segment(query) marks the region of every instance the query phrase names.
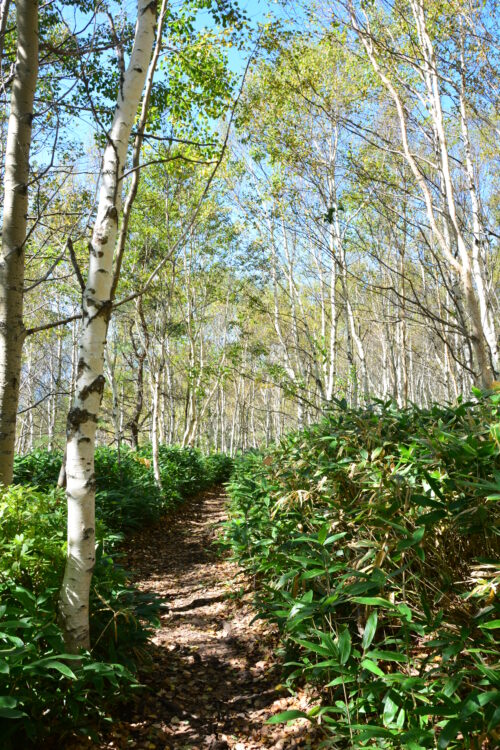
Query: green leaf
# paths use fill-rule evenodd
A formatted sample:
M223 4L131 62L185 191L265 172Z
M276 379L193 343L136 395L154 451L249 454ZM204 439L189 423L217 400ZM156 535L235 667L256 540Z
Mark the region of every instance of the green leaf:
M415 530L411 536L404 539L399 542L397 546L397 550L403 550L411 547L416 545L420 543L424 536L426 527L424 526L420 526Z
M340 532L335 534L328 537L324 542L324 546L326 546L346 536L347 532Z
M324 544L326 539L328 535L329 526L328 524L324 524L322 528L319 530L318 535L318 542L322 545Z
M12 696L0 696L0 708L15 708L17 705L17 699Z
M444 750L456 737L460 729L461 725L460 721L455 718L448 721L444 726L439 736L438 742L438 746L439 750Z
M402 603L397 605L397 608L399 612L406 621L411 622L412 620L412 612L408 605L404 603Z
M398 711L400 707L394 702L389 693L386 697L384 702L383 717L384 724L389 725L393 722Z
M379 606L389 608L393 608L395 605L388 600L381 597L366 597L360 596L358 597L353 597L352 601L356 603L369 605L374 606Z
M408 657L403 653L375 649L367 653L366 656L384 661L394 661L403 663L407 662Z
M343 666L348 660L351 652L351 638L349 630L346 628L338 635L338 645L340 657L340 662Z
M486 623L480 625L478 626L482 629L488 629L486 630L500 628L500 619L495 619L497 620L492 620Z
M26 713L16 709L4 708L0 708L0 717L8 719L18 719L27 716Z
M266 721L266 724L273 724L284 723L295 720L299 718L305 718L310 720L310 718L305 712L298 710L287 710L271 717L271 718Z
M78 678L71 669L67 665L62 662L55 660L50 660L42 659L29 665L29 669L30 669L36 666L42 667L46 669L54 669L70 679L76 680Z
M361 662L361 666L366 669L370 671L374 674L381 677L385 677L384 673L377 664L368 658L364 658Z
M307 649L319 654L323 656L331 656L331 653L329 649L325 647L315 643L306 640L297 640L297 643Z
M363 635L362 642L363 649L365 650L369 647L373 640L376 631L378 619L378 614L375 609L368 617Z
M362 724L354 724L350 727L358 732L359 732L359 740L374 738L372 737L381 737L381 738L394 736L394 732L386 728L374 725Z

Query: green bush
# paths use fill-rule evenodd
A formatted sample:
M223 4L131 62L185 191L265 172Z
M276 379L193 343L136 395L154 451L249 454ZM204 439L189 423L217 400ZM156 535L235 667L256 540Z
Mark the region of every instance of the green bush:
M175 446L159 445L159 465L162 485L164 494L175 502L182 498L189 496L214 484L221 483L228 480L232 467L232 459L225 454L212 454L204 457L198 449L192 448L182 448ZM151 446L146 446L139 451L139 455L150 462L152 461L152 451Z
M96 517L104 522L110 530L127 532L155 521L166 511L171 504L165 495L161 493L155 483L153 473L148 467L141 462L137 454L127 449L122 449L119 456L116 450L104 447L98 447L95 454L96 492Z
M151 466L152 456L151 446L146 446L135 452L125 447L120 450L102 446L97 448L95 455L96 491L96 517L104 523L110 531L128 531L153 522L183 499L213 484L224 482L229 478L233 462L226 454L212 454L205 457L196 449L161 445L159 449L159 459L162 487L162 491L157 487ZM56 451L50 452L39 450L23 456L16 456L14 482L24 485L31 485L51 492L57 482L61 465L62 454Z
M52 451L37 450L24 455L16 455L14 462L14 481L16 484L29 485L43 489L53 488L57 483L61 466L62 457L62 453L56 450Z
M85 727L85 717L90 714L99 715L100 696L105 691L108 701L118 698L124 685L135 686L135 680L123 663L112 663L114 654L123 662L124 647L120 650L121 643L130 638L132 625L137 640L144 641L148 630L140 595L128 586L125 593L126 576L103 549L112 545L114 541L101 523L98 528L99 546L92 591L93 606L92 635L99 648L77 661L65 653L62 635L56 621L57 597L65 561L65 498L61 489L42 492L29 487L14 486L0 491L0 731L5 747L17 748L50 732L55 721L59 728ZM124 612L128 606L128 633L121 627L117 638L107 627L110 616L119 611Z
M198 451L161 447L163 492L155 484L147 449L138 453L101 447L96 450L96 561L91 590L91 627L92 653L77 660L64 653L64 643L57 621L57 597L64 569L66 542L66 504L64 491L55 487L61 464L61 453L38 451L15 459L15 481L23 485L0 490L0 733L3 748L25 746L28 741L40 742L48 732L70 730L88 731L87 720L102 716L103 695L107 707L129 688L137 686L133 673L135 660L159 620L160 599L131 587L128 574L121 565L119 546L125 533L156 520L183 498L227 475L228 459L216 456L204 459Z
M232 458L226 454L222 453L215 453L207 456L203 459L205 479L206 486L224 483L228 481L232 472L234 463Z
M265 457L250 454L238 463L230 485L232 510L226 534L236 556L260 582L257 596L262 615L278 623L282 634L290 683L305 678L320 688L323 699L307 716L325 727L327 747L434 748L493 748L500 738L500 650L496 636L500 627L498 593L500 581L499 551L500 447L500 394L455 406L400 410L392 403L379 403L361 412L341 406L318 425L287 437ZM287 720L301 713L279 715L275 721Z

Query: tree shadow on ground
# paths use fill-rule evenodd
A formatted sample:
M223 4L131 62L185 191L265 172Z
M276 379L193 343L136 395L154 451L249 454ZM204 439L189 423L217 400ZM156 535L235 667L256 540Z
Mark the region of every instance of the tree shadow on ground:
M145 648L145 659L138 670L143 689L118 710L112 728L104 733L104 741L91 747L187 750L254 750L265 747L280 750L319 747L317 729L305 720L291 726L265 724L272 715L291 708L307 709L311 698L300 692L292 697L280 684L281 666L275 654L276 636L270 627L255 619L251 591L242 595L241 571L213 545L225 516L225 499L220 491L213 490L194 498L155 526L141 531L128 541L126 567L134 572L135 583L143 593L163 602L160 627Z

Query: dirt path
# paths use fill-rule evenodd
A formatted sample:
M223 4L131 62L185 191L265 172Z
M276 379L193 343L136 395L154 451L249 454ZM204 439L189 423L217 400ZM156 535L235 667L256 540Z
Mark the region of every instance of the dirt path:
M185 504L176 514L155 527L136 535L128 557L128 568L136 572L135 582L142 590L151 591L162 597L168 606L150 647L151 664L141 669L140 680L147 687L129 710L126 718L114 723L112 730L101 748L135 748L171 750L253 750L264 747L279 750L317 747L318 743L310 736L310 724L302 719L299 726L265 725L265 720L284 709L308 709L308 696L301 693L293 697L279 685L280 668L275 655L276 639L272 631L260 621L252 622L255 612L251 604L251 588L236 565L223 557L213 544L225 515L225 497L221 492L211 491Z

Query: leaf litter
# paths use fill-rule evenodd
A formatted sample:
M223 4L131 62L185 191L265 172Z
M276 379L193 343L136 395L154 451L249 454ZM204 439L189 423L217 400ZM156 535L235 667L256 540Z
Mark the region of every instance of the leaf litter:
M134 572L134 583L140 589L163 599L161 623L145 650L138 677L144 688L114 712L112 724L101 732L101 741L75 740L65 746L70 750L96 749L177 750L305 750L318 747L320 739L314 726L304 719L289 725L267 725L266 721L276 714L288 710L307 711L315 702L311 691L299 688L293 696L281 684L281 664L276 654L277 634L273 627L258 619L252 603L252 584L233 561L221 553L214 543L220 534L220 526L226 518L226 496L217 488L186 502L175 514L164 517L160 523L136 533L126 544L126 567Z

